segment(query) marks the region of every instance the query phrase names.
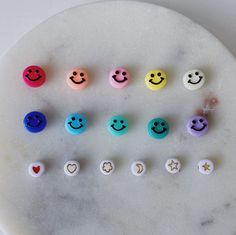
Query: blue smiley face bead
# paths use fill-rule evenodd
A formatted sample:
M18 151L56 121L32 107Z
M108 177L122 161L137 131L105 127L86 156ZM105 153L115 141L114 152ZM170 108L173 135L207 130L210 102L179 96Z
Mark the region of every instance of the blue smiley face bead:
M45 115L42 113L37 111L33 111L33 112L28 113L24 118L23 122L25 127L28 131L32 133L36 133L40 132L46 127L47 123Z
M152 119L148 124L147 129L150 136L156 139L162 139L167 136L167 135L169 132L169 126L167 122L163 119L159 118L154 118L156 119Z
M67 130L70 134L75 135L81 134L86 130L87 126L87 122L86 118L82 115L77 113L72 113L74 114L70 114L66 119L65 124L66 131Z
M126 119L122 116L113 116L108 122L108 130L111 134L116 136L120 136L126 133L127 133L128 129L128 123L127 119Z

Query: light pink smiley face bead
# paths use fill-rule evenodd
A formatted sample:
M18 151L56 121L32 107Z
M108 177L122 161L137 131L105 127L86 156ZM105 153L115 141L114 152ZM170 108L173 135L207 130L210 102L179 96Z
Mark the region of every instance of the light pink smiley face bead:
M109 75L109 81L111 85L115 88L119 88L117 89L123 88L128 85L128 83L130 79L130 77L126 69L122 68L117 68L113 70L112 70Z
M44 71L41 67L35 65L31 65L26 68L25 69L23 72L23 79L26 84L31 87L37 87L42 86L46 79L46 75Z
M87 72L84 70L79 68L75 68L68 73L66 81L67 81L67 83L72 89L77 90L83 89L88 85L89 79Z

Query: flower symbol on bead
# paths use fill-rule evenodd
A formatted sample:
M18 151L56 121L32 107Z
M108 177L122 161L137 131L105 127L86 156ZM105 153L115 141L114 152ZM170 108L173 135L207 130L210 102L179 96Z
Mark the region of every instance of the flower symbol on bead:
M102 169L104 169L102 170L108 173L113 170L113 167L111 162L104 162L103 165Z

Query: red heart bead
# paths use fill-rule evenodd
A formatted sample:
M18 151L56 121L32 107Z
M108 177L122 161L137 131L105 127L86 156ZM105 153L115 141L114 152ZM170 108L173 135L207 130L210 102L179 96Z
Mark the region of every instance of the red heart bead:
M36 166L38 167L33 166L33 168L32 168L35 173L38 174L40 170L40 166Z

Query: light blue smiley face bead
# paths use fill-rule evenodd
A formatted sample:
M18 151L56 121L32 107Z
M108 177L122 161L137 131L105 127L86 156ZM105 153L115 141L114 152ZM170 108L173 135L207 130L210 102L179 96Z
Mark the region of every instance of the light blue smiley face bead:
M70 134L75 135L81 134L86 130L87 126L87 122L86 118L82 115L77 113L72 113L74 114L70 114L66 119L65 124L66 131L67 130Z
M126 133L127 133L128 129L128 123L127 119L126 119L122 116L114 116L108 121L107 128L108 126L108 130L112 135L119 136L120 136Z
M148 122L147 129L150 136L156 139L162 139L168 135L169 131L169 126L167 122L163 119L159 118L155 118Z

